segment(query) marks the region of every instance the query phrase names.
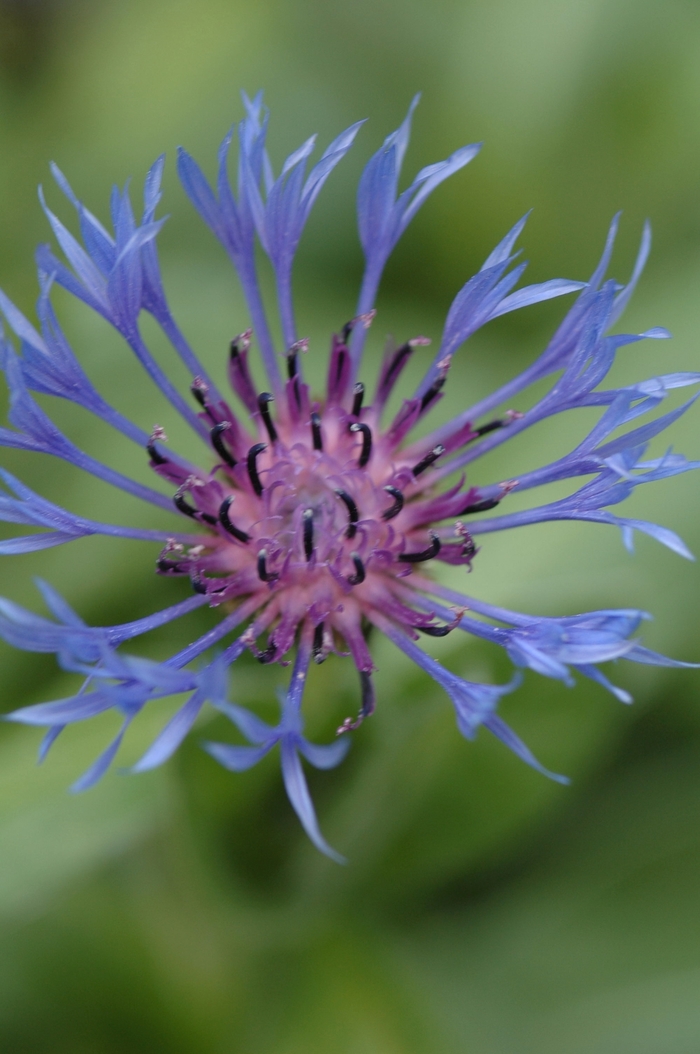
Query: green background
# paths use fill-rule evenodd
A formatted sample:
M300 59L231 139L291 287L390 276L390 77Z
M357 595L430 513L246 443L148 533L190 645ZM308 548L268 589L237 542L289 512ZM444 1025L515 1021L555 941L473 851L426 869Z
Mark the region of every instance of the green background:
M342 769L309 775L324 833L351 861L340 869L310 847L284 798L275 757L240 777L222 771L198 746L202 737L225 737L224 724L208 716L164 769L137 778L111 773L97 789L76 798L65 792L115 731L111 715L64 735L41 770L34 765L38 732L7 726L0 737L0 1049L15 1054L423 1054L695 1054L700 1048L700 681L696 673L620 665L611 676L636 696L630 709L588 682L571 689L531 674L502 712L548 766L574 778L565 789L533 773L484 733L471 745L458 736L449 700L389 647L376 641L378 712L358 733ZM363 162L400 120L414 91L423 90L407 162L408 175L466 142L485 139L483 155L436 192L402 241L387 271L369 346L375 359L385 334L438 336L451 297L521 214L535 207L523 237L531 281L591 274L613 212L625 210L612 273L622 281L629 275L644 217L655 227L655 249L624 328L667 325L676 339L624 349L615 377L630 380L698 366L700 247L700 6L688 0L258 0L124 0L100 3L0 1L0 285L28 313L37 294L31 251L48 233L35 193L53 158L91 208L105 220L110 185L134 175L137 197L146 168L167 151L162 256L171 301L188 336L214 372L222 377L227 340L248 322L225 256L186 200L174 173L174 146L182 142L212 173L216 146L241 109L238 91L266 88L274 164L315 130L323 143L360 116L371 118L323 193L302 243L295 278L300 331L310 336L309 372L321 375L329 333L352 315L362 265L354 223L354 187ZM653 612L644 642L678 658L698 659L698 569L642 537L630 558L613 529L561 523L486 538L466 587L485 598L536 613L569 613L591 607L638 606ZM186 594L184 585L154 578L152 546L95 539L2 563L2 593L42 611L31 575L49 578L90 622L107 624L143 615ZM442 407L453 412L531 361L565 308L555 301L497 321L460 353ZM147 429L158 420L183 447L185 437L107 326L59 293L56 298L66 328L98 388ZM155 526L158 517L59 464L6 451L2 463L59 503L99 519ZM509 478L572 446L588 423L583 414L540 427L478 468L473 481ZM47 657L1 648L3 708L59 697L73 685ZM351 664L333 660L313 672L307 704L311 737L323 742L358 704ZM628 502L629 514L660 519L700 551L697 482L689 475L658 484ZM59 405L55 417L77 443L146 481L145 457L75 408ZM455 636L425 645L454 669L475 679L504 680L510 673L502 655ZM275 685L285 674L244 660L232 681L233 698L271 717ZM133 762L173 710L167 701L139 719L119 761ZM206 613L139 646L163 657L212 620ZM673 429L676 448L698 457L697 413ZM48 199L67 221L70 210L51 184Z

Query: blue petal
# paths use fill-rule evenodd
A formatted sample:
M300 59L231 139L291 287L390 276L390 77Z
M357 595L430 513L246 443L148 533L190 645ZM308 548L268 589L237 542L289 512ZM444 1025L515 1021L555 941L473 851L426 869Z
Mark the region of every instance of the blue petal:
M346 863L345 858L332 848L322 836L301 764L297 751L298 743L297 738L291 735L282 737L281 746L281 760L283 780L288 797L309 838L320 851L338 863Z
M245 746L235 746L213 742L203 742L203 747L209 754L223 766L231 771L240 772L250 769L262 759L272 748L277 740L273 739L259 747Z

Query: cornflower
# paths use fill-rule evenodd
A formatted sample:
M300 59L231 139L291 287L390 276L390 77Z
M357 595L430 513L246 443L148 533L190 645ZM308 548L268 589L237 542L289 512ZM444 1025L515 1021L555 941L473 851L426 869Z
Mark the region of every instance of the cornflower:
M123 718L119 733L72 789L90 788L108 769L132 720L153 700L181 693L187 697L132 771L150 770L172 756L207 703L231 720L246 744L206 743L207 751L228 770L243 771L279 746L283 779L291 803L314 845L335 859L342 859L321 835L300 760L325 769L341 761L353 731L375 710L368 628L376 627L442 687L454 704L459 731L471 740L482 725L532 767L552 777L498 714L499 699L518 685L520 672L507 684L479 684L455 675L417 645L420 633L438 638L458 629L501 646L515 665L571 685L574 672L595 680L625 703L632 699L597 667L613 658L666 667L687 665L652 652L632 637L647 614L633 609L600 610L561 618L522 614L478 600L437 582L429 573L437 560L455 567L455 578L473 569L479 536L547 520L578 520L617 525L629 550L635 530L650 535L682 556L691 557L682 540L667 528L610 512L639 485L699 467L675 452L646 460L647 443L688 409L692 401L643 423L673 389L697 384L700 373L671 373L619 388L602 387L619 348L645 338L666 338L666 330L609 335L635 288L649 252L651 232L645 227L633 274L625 287L605 278L619 221L614 217L600 262L587 283L557 279L515 289L525 267L514 249L527 217L514 226L454 299L426 375L391 419L384 409L415 349L430 343L424 336L388 345L371 399L361 378L363 350L384 265L406 227L433 189L477 156L478 143L420 171L407 189L397 192L415 104L363 170L358 192L358 225L366 266L355 316L332 337L325 394L317 399L303 378L302 355L308 344L297 332L292 300L292 262L310 211L328 176L352 145L362 121L335 138L306 176L315 136L290 155L276 179L265 151L268 116L261 97L244 98L246 115L237 128L239 154L236 196L228 176L228 158L235 127L220 145L216 194L189 153L179 150L178 173L190 200L225 249L238 274L253 325L230 342L227 376L245 413L235 413L177 326L163 288L155 241L164 221L156 218L164 157L146 175L142 219L136 223L127 189L111 194L112 234L85 208L55 165L52 174L78 214L82 246L40 198L68 266L46 245L38 250L38 331L1 292L0 308L20 348L0 334L0 362L10 390L9 428L0 428L0 445L53 455L178 518L181 528L168 531L117 526L78 516L46 500L4 470L0 519L48 530L0 542L2 554L26 553L99 534L160 544L155 574L190 581L192 595L145 618L114 626L90 627L47 582L38 583L52 619L0 599L0 636L23 650L56 653L60 667L86 677L80 691L68 698L14 710L7 719L46 728L40 758L67 726L113 709ZM159 390L211 450L204 467L171 449L161 426L148 433L109 404L93 387L64 335L50 298L56 284L83 301L116 328ZM410 434L439 403L455 352L479 329L497 316L575 291L577 297L546 348L523 373L420 439ZM597 424L569 454L513 480L467 484L464 469L485 454L545 419L579 407L601 408ZM67 399L96 415L141 447L164 490L140 484L79 449L53 423L30 392ZM359 673L360 712L342 723L333 744L315 745L304 737L302 697L309 667L333 654L349 653ZM262 663L294 663L276 727L228 698L228 668L246 649ZM217 626L162 663L130 655L121 646L206 604L222 613ZM182 394L153 357L138 326L144 312L156 321L191 375L191 401ZM269 258L275 275L283 350L275 349L256 274L256 238ZM509 495L587 476L568 497L509 513ZM247 363L253 336L260 350L269 390L257 391ZM525 413L504 409L526 389L548 379L549 387Z

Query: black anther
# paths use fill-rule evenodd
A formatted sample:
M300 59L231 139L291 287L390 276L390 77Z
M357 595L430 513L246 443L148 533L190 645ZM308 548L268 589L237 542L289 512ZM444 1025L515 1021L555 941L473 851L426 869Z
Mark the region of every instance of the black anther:
M342 328L341 332L343 343L347 344L348 340L353 329L355 324L355 318L346 323Z
M305 557L308 562L313 554L313 537L314 533L313 526L313 509L306 509L302 515L303 541Z
M258 554L257 559L257 570L260 580L264 582L271 582L276 580L279 576L274 573L269 573L267 569L267 549L261 549Z
M361 695L361 708L360 713L361 717L368 717L374 712L375 706L375 696L370 673L364 671L360 671Z
M494 508L500 504L500 499L492 498L494 499L488 499L467 505L458 515L464 515L477 513L490 510Z
M312 644L314 662L318 665L325 661L326 656L323 653L324 629L324 623L322 622L316 626L314 630L313 645Z
M362 432L362 447L357 467L362 468L366 466L370 458L372 449L372 433L370 428L367 424L361 423L354 423L350 425L350 432Z
M231 468L236 467L237 461L231 454L225 446L223 440L223 433L230 428L230 424L227 420L215 425L210 431L210 437L212 445L221 458Z
M263 490L263 486L258 475L257 464L257 456L267 449L266 443L257 443L250 448L247 457L247 468L251 484L256 494L261 497Z
M346 530L346 536L349 540L354 537L356 533L356 525L359 518L359 512L356 504L353 498L346 492L342 490L336 490L335 493L343 502L347 508L350 521Z
M351 555L351 559L355 568L355 573L348 577L347 581L352 586L361 584L366 579L366 573L364 565L358 553L354 552Z
M207 401L206 397L209 390L207 385L200 377L196 377L191 384L190 389L192 394L195 399L204 410L207 410Z
M420 632L433 637L443 637L449 634L456 627L457 623L453 623L443 626L418 626L416 627Z
M395 351L394 356L386 372L384 379L384 387L391 385L397 372L402 366L413 351L413 346L410 342L406 342Z
M173 499L175 505L178 510L189 517L196 519L198 515L198 510L189 504L182 493L177 492Z
M357 382L353 387L353 397L352 415L358 417L361 411L365 388L363 382Z
M466 559L469 559L475 555L477 550L476 544L470 535L464 542L462 549L461 556Z
M418 476L437 460L445 451L445 447L441 444L438 444L430 451L414 466L412 470L414 477Z
M420 412L423 413L436 397L439 393L445 383L446 377L442 376L437 379L423 395L420 406Z
M264 651L258 653L256 657L261 664L268 664L274 661L277 651L277 645L271 642Z
M323 451L323 446L321 430L321 422L320 415L316 412L312 412L310 416L312 435L312 442L314 450Z
M404 504L404 496L402 492L393 486L385 486L383 489L395 499L394 503L386 510L382 514L382 518L386 521L390 520L397 516L402 511Z
M425 550L415 553L403 553L398 556L399 561L410 563L424 562L433 558L438 554L441 548L441 542L438 536L433 532L429 532L431 540L431 545Z
M503 427L509 422L503 419L497 419L475 429L476 435L480 437Z
M233 494L225 499L220 508L219 513L219 519L222 525L227 532L242 543L247 543L250 539L250 535L233 524L229 515L230 507L234 499Z
M286 355L288 376L290 380L293 380L297 373L297 353L295 348L291 348Z
M211 515L211 514L203 512L199 512L199 518L205 522L213 526L217 525L218 521L217 517Z
M207 587L204 581L200 577L196 577L191 579L193 590L197 593L203 595L207 595Z
M176 561L172 561L162 558L157 561L157 567L158 571L164 574L180 574L185 573L182 569L182 564Z
M250 338L253 331L249 329L243 333L233 338L230 343L230 358L235 359L242 352L246 352L250 345Z
M276 442L278 438L277 432L269 410L269 403L274 400L274 396L268 392L263 392L258 397L258 406L271 442Z
M160 454L157 450L154 442L149 442L146 447L146 450L153 464L158 465L168 464L168 459Z

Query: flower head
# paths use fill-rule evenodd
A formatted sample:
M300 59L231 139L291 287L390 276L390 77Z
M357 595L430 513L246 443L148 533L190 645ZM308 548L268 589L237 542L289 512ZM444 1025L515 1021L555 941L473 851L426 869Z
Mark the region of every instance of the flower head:
M651 535L683 556L690 556L682 541L669 529L611 512L636 486L699 467L676 453L645 461L647 444L691 405L636 423L656 411L670 390L700 382L700 373L674 373L617 389L603 387L619 347L646 338L665 338L662 328L635 335L608 335L637 283L650 246L646 228L632 279L625 287L605 278L617 226L614 219L601 262L587 283L557 279L516 289L525 265L516 263L515 245L526 220L518 222L456 296L424 378L391 418L384 409L414 351L431 342L420 335L387 347L374 392L362 382L362 353L384 264L409 222L435 186L478 154L479 145L464 146L445 161L424 168L402 194L397 187L417 98L403 123L368 162L358 188L358 224L366 266L355 316L332 337L324 391L304 380L303 361L308 342L297 333L292 301L292 262L309 213L328 176L350 148L361 125L353 125L334 140L306 175L314 138L292 153L275 179L265 149L268 115L257 95L238 127L238 176L235 194L227 170L233 130L221 144L216 193L190 155L180 150L177 170L190 199L226 250L240 278L253 324L230 342L227 375L244 412L234 411L176 325L161 281L156 244L163 221L155 219L164 160L160 157L146 177L142 220L136 222L127 189L112 194L112 234L85 208L55 165L54 178L78 213L82 246L41 200L67 264L46 247L39 249L39 332L1 292L0 309L20 346L0 336L0 359L11 393L10 428L0 428L0 444L50 454L180 518L172 531L122 527L80 517L49 502L4 471L0 518L48 530L0 543L2 554L28 552L98 533L160 544L155 574L189 581L192 596L147 618L117 626L90 628L47 583L39 585L53 619L37 616L7 600L0 600L0 636L21 649L55 652L62 667L86 676L74 697L15 710L9 719L47 728L41 756L66 726L113 708L122 714L122 729L74 788L91 786L109 768L129 724L152 699L178 693L187 698L135 768L140 772L165 762L183 740L206 703L228 717L250 745L205 744L209 753L227 768L240 772L279 746L285 788L308 834L319 849L337 858L320 833L299 756L321 768L341 761L349 736L375 708L367 626L375 626L438 682L454 703L459 731L471 740L483 725L538 771L546 771L497 713L500 697L518 686L520 673L504 686L472 683L450 672L416 645L421 633L438 638L458 629L503 647L514 665L570 684L577 670L629 703L628 694L610 683L597 665L615 659L679 665L646 649L633 637L645 613L624 608L553 619L521 614L487 604L438 583L430 573L436 562L451 564L459 577L478 564L478 536L544 520L577 519L618 525L629 548L635 530ZM208 445L210 457L202 465L172 450L161 426L146 431L113 408L95 390L74 355L50 302L57 283L111 322L171 404ZM411 433L439 404L454 355L470 336L493 318L537 302L570 293L579 294L551 341L535 362L496 392L418 440ZM464 470L488 451L557 413L584 406L601 408L597 424L571 453L515 480L467 482ZM155 477L152 488L131 480L75 446L39 407L31 391L72 400L107 422L143 448ZM342 722L335 744L317 747L303 736L302 696L309 665L348 651L360 675L359 715ZM295 662L276 728L228 699L228 667L247 649L264 664ZM128 641L206 604L222 612L216 627L162 664L134 657L121 649ZM140 332L143 312L154 318L191 374L190 396L181 393L152 355ZM273 342L256 276L256 239L269 256L276 279L283 348ZM510 494L586 476L567 498L508 512ZM505 409L524 390L549 378L549 388L526 413ZM257 391L248 368L253 340L260 348L270 390Z

